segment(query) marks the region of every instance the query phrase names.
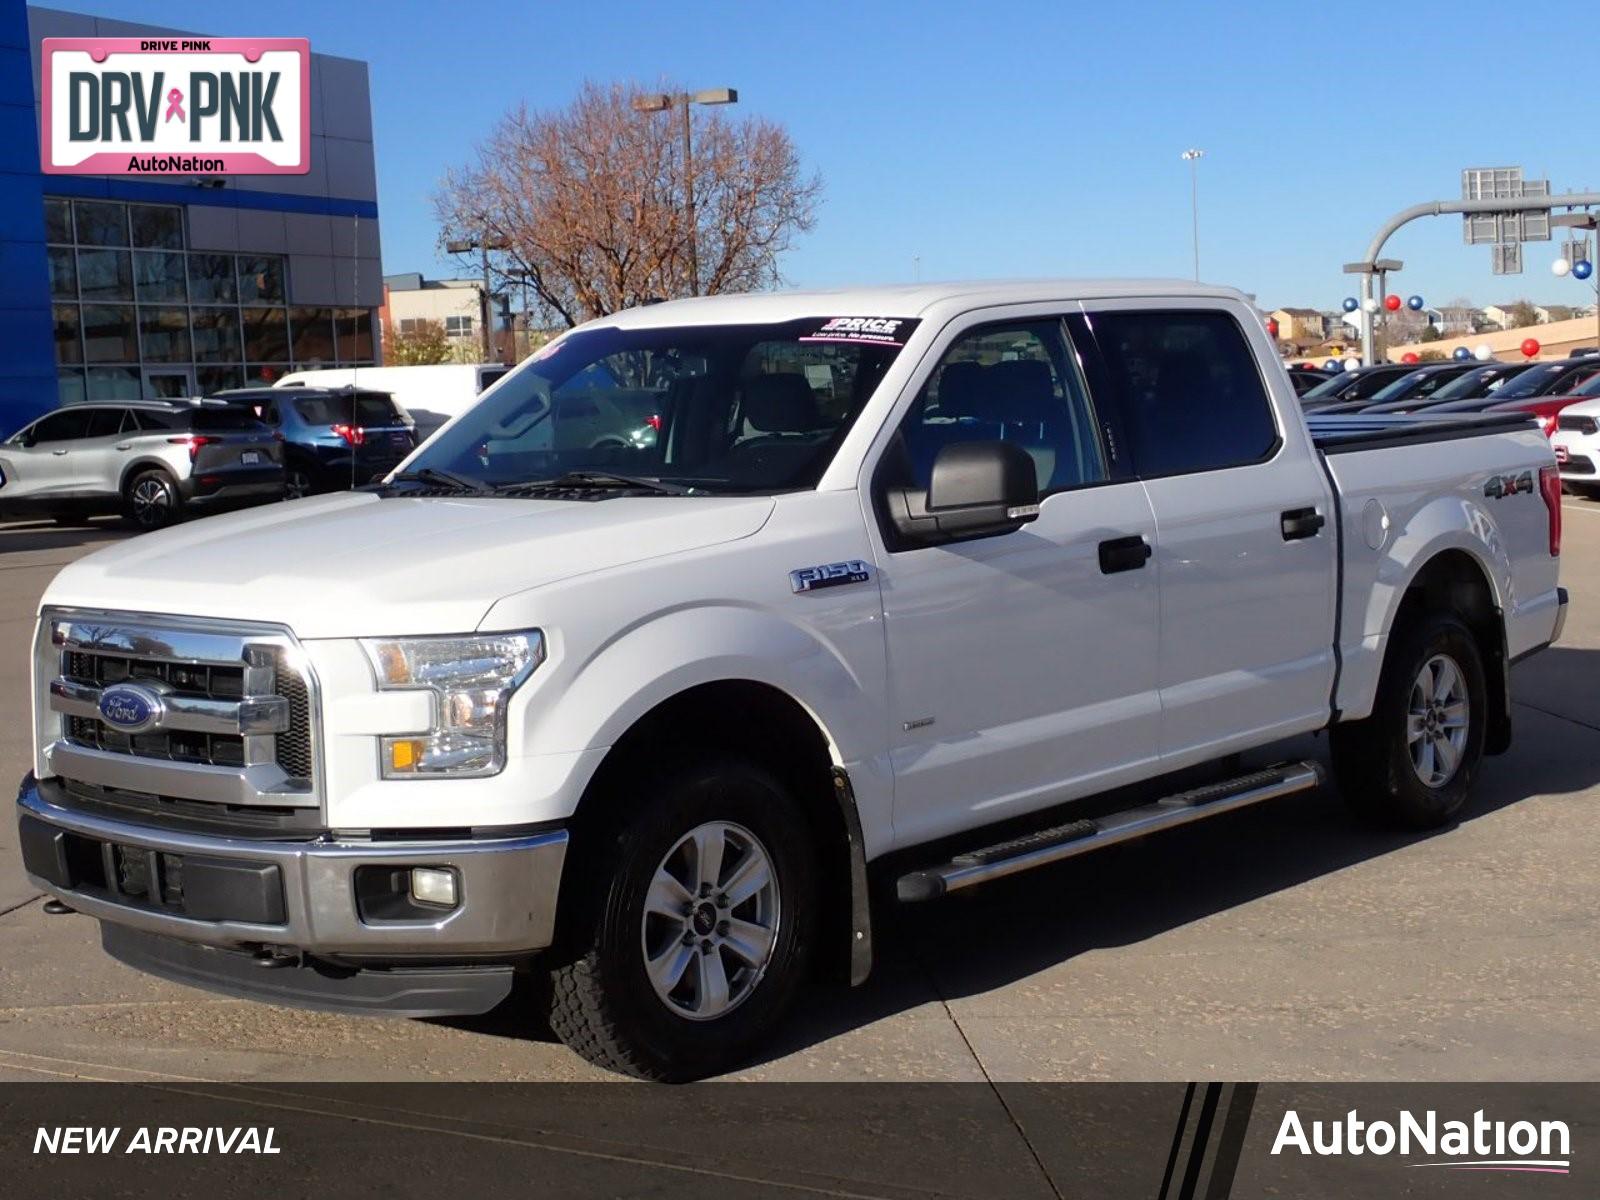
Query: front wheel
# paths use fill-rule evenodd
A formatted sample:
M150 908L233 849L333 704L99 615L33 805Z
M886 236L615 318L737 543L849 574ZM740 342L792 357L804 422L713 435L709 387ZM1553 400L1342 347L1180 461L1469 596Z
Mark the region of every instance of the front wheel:
M1488 714L1487 688L1481 653L1472 632L1454 614L1432 614L1397 631L1385 660L1371 717L1334 728L1332 742L1334 770L1347 802L1360 814L1379 823L1414 829L1436 828L1454 819L1466 801L1483 754Z
M141 472L130 480L124 492L124 512L128 520L140 530L155 530L175 522L179 516L181 503L176 483L169 474L159 468Z
M812 836L804 814L779 781L753 764L727 762L681 772L618 831L604 853L595 856L586 893L576 896L568 954L551 974L550 1027L571 1049L597 1065L645 1079L677 1082L713 1075L741 1062L779 1023L807 969L816 905Z

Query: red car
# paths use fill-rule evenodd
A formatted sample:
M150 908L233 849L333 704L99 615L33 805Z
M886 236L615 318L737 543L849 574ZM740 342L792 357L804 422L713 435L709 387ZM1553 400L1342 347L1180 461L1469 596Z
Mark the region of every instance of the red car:
M1492 406L1484 411L1523 411L1533 415L1548 439L1556 431L1559 412L1568 406L1583 400L1600 397L1600 373L1589 376L1580 386L1563 395L1528 397L1510 401Z

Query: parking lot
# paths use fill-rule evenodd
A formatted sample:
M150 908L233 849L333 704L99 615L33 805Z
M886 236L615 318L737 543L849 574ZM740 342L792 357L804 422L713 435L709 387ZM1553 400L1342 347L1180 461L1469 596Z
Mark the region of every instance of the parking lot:
M1595 969L1600 849L1600 690L1593 684L1600 650L1600 504L1566 496L1563 580L1573 596L1564 644L1516 667L1516 743L1510 755L1488 760L1474 802L1460 825L1428 837L1375 833L1354 825L1331 790L1262 806L920 909L880 916L880 967L863 989L814 988L770 1056L743 1072L748 1078L793 1080L1364 1079L1581 1079L1591 1075L1600 1044L1600 973ZM0 821L0 1079L606 1079L507 1007L481 1019L430 1022L326 1016L228 1000L144 977L105 958L87 918L48 915L20 872L14 824ZM79 529L0 526L0 776L18 779L28 765L27 653L35 601L60 566L126 533L112 523Z

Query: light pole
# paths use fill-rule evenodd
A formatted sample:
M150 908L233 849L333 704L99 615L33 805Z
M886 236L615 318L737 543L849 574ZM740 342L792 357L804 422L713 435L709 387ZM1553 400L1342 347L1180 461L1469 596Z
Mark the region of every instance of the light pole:
M691 294L697 297L700 293L696 214L694 196L694 171L692 157L692 124L690 106L694 104L713 105L738 103L737 89L719 88L693 92L647 94L635 97L632 102L633 110L641 112L657 112L669 110L675 106L681 108L685 209L687 223Z
M1205 150L1197 148L1191 148L1181 153L1181 159L1189 163L1191 176L1191 208L1194 278L1197 283L1200 279L1198 236L1198 161L1205 156Z
M509 250L510 243L508 239L483 236L478 238L449 241L445 247L447 254L465 254L475 249L481 251L482 287L481 314L482 320L483 362L494 361L492 334L492 313L489 250Z
M1600 346L1600 275L1595 272L1594 258L1581 258L1570 263L1565 256L1557 259L1552 265L1553 272L1559 277L1570 275L1582 281L1586 281L1595 292L1596 300L1595 312L1597 336L1597 346ZM1600 258L1600 217L1593 212L1559 214L1552 217L1552 225L1591 231L1596 234L1595 256Z

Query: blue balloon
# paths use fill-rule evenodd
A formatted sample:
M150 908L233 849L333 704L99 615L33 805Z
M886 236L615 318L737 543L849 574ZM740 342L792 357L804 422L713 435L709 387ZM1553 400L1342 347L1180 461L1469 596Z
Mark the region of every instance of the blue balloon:
M1335 371L1340 369L1341 365L1338 360L1329 358L1324 364L1324 368L1329 371Z
M1457 360L1465 360L1472 357L1471 351L1465 347L1458 347L1452 352L1452 357Z
M1580 260L1571 267L1571 274L1575 277L1581 280L1588 279L1593 272L1593 265L1587 260Z
M1407 307L1413 311L1421 311L1424 307L1424 299L1419 295L1413 295L1407 299Z
M1359 303L1357 299L1353 297L1346 297L1342 303L1344 312L1355 312L1359 307Z

